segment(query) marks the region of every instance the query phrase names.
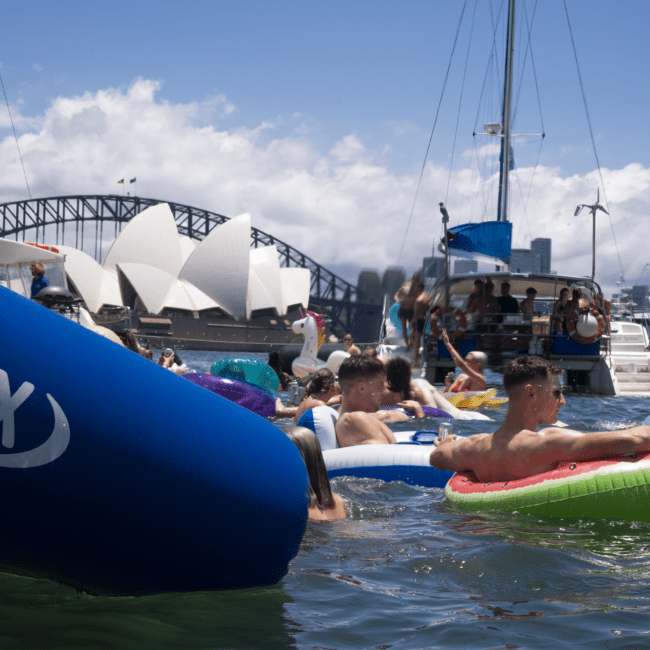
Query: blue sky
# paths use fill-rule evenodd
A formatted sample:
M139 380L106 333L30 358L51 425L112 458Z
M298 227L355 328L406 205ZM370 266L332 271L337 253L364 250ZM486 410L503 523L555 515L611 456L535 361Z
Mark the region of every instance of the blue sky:
M468 70L451 180L449 167L467 39L474 2L470 2L429 156L427 169L409 231L405 231L463 4L459 1L353 2L232 1L4 2L0 34L0 70L15 120L33 196L119 191L116 180L137 175L139 195L185 202L232 216L250 210L255 225L281 237L326 265L383 268L396 263L406 233L402 264L414 264L430 251L440 229L437 202L446 201L453 221L480 219L472 198L458 199L470 176L472 139L491 36L489 10L498 13L501 3L481 0L474 24L475 48ZM630 283L637 280L648 258L637 243L648 236L650 122L646 116L650 98L644 72L650 60L646 31L650 20L650 3L632 0L623 2L567 0L600 165L605 169L605 191L612 219L599 222L599 281L611 288L622 272ZM553 236L555 270L583 275L590 272L590 229L587 215L579 226L571 215L576 204L593 201L599 181L562 1L520 2L520 13L535 14L532 42L546 140L541 150L535 181L524 215L512 216L516 247L526 247L531 237ZM15 169L17 160L5 109L0 112L0 201L26 199L26 189ZM523 88L514 130L534 134L541 129L534 86ZM515 149L525 195L540 142L532 138Z

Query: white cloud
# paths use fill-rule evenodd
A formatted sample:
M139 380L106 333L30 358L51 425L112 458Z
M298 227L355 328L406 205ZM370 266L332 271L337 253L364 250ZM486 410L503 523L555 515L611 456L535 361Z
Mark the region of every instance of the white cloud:
M398 263L420 173L397 175L378 163L384 143L377 152L369 151L355 134L346 135L328 152L319 152L311 142L309 128L299 128L289 136L273 138L275 125L267 121L253 129L244 127L221 130L214 123L237 110L223 93L198 103L172 104L159 97L160 83L140 79L127 89L109 89L72 98L58 97L38 120L25 120L16 109L14 120L24 132L18 139L33 196L121 192L117 180L137 176L139 195L185 203L231 216L251 211L254 225L280 238L320 262L381 268ZM593 202L600 181L597 173L563 178L557 168L537 168L532 189L528 189L534 170L519 168L514 176L511 218L514 225L514 247L528 247L531 236L553 238L553 267L559 272L587 275L591 268L591 219L587 213L572 217L576 204ZM608 216L600 213L597 222L598 255L597 278L610 288L619 276L619 255L627 278L634 281L645 263L650 199L650 171L636 163L619 170L603 170L607 203L601 193L601 202L610 211L618 245L618 257ZM456 170L449 179L448 169L430 163L426 166L400 264L415 267L439 240L441 228L438 202L445 201L454 223L493 216L493 203L487 200L486 187L496 188L495 179L487 179L479 190L467 190L475 173L468 169ZM7 136L0 144L0 202L26 198L25 185L13 136ZM525 212L520 195L527 199Z

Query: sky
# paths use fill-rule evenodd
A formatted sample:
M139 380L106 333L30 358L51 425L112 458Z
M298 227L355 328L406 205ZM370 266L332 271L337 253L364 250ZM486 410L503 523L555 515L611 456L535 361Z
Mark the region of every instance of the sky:
M453 225L494 218L494 147L487 138L471 138L487 121L498 122L500 96L484 84L493 38L492 23L503 8L501 0L468 0L462 0L346 1L169 0L4 1L0 32L0 70L25 170L24 175L6 104L0 105L0 202L17 201L31 197L136 191L139 196L188 204L232 217L250 211L253 225L276 236L352 282L361 268L383 269L398 264L414 270L440 240L442 232L438 203L445 202ZM536 237L552 237L554 271L581 276L591 274L591 218L586 210L574 218L575 206L600 200L611 216L598 212L596 276L608 296L620 284L650 284L649 236L650 178L650 89L645 72L650 62L650 4L645 0L544 0L519 2L518 52L533 51L515 62L515 77L524 81L516 92L514 132L530 135L516 139L511 212L514 248L527 248ZM118 179L135 177L137 184L117 185ZM573 46L581 68L578 76ZM502 52L494 60L500 70Z

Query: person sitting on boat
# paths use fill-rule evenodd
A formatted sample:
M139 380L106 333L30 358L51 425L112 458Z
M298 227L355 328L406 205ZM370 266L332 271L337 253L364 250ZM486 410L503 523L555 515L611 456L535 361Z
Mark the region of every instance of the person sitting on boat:
M411 367L407 360L401 357L396 357L391 359L385 364L387 385L386 386L381 401L381 405L395 404L407 400L414 400L423 405L429 405L429 401L421 387L412 382L412 372Z
M397 315L400 320L402 333L406 346L405 352L410 351L409 325L413 319L414 315L414 305L416 300L421 292L419 286L421 282L420 275L416 272L408 283L404 283L393 299L401 304Z
M504 372L503 381L509 400L507 413L502 424L494 433L474 435L466 438L458 438L454 435L447 436L443 441L435 441L436 447L430 457L430 464L437 469L453 471L472 471L480 482L506 481L524 478L554 469L562 462L595 460L606 456L650 451L650 426L639 426L624 430L585 433L552 426L537 432L539 425L551 425L557 422L560 407L565 405L559 378L563 370L558 366L535 355L514 359Z
M315 407L325 405L330 406L340 402L340 390L334 374L330 369L325 367L320 369L314 373L310 382L307 387L305 397L300 403L294 416L294 421L298 421L299 417L306 411Z
M599 292L595 294L590 303L590 308L596 311L605 317L610 324L611 322L611 301L603 297L602 293Z
M382 397L386 384L385 366L382 362L368 355L360 355L347 358L339 367L339 382L342 393L340 414L335 429L339 447L345 447L364 444L386 444L395 443L395 436L384 422L395 422L409 419L407 415L397 410L380 411ZM402 400L398 405L415 413L416 418L424 417L424 413L420 404L413 400Z
M567 301L564 310L566 314L570 314L576 311L580 314L586 313L589 309L589 305L586 300L582 299L582 291L579 287L575 287L572 291L572 296L571 300Z
M559 299L555 302L552 313L552 331L560 331L567 332L566 323L566 306L568 302L568 296L569 290L565 287L560 292Z
M344 335L343 341L347 349L348 354L353 355L360 355L361 353L360 349L354 344L354 340L351 334L348 333Z
M451 392L484 391L486 387L486 381L484 375L484 367L487 363L487 357L484 352L477 351L473 351L467 354L464 361L461 356L454 348L450 342L447 331L443 327L441 339L449 351L456 365L461 371L461 373L452 384L448 390Z
M510 295L511 286L509 282L505 281L501 283L500 291L502 295L496 298L500 308L500 314L497 318L498 323L503 323L503 314L517 314L520 310L518 300Z
M412 327L413 366L418 367L420 360L419 356L420 352L420 341L425 328L427 312L430 301L430 297L424 290L424 284L418 280L418 285L419 293L414 303Z
M305 463L309 480L309 486L310 502L308 506L308 521L332 521L346 518L345 503L342 497L332 491L319 440L313 431L304 427L292 426L284 429L285 433L298 449Z
M30 297L33 298L44 288L50 286L49 280L45 276L45 268L43 264L34 261L29 267L30 272L32 273L33 279L31 285L31 292Z
M278 351L273 351L269 353L267 364L276 372L280 383L280 390L286 391L291 379L291 377L287 373L282 370L280 359L280 355Z
M537 291L534 287L529 287L526 291L526 297L520 304L520 311L524 314L528 315L528 321L530 318L535 312L535 307L534 303Z

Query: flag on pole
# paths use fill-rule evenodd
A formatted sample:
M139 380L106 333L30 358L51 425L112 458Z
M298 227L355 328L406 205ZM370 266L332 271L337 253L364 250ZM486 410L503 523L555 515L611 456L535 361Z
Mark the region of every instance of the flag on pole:
M129 181L131 184L136 182L136 178L133 178Z
M116 184L124 184L124 179L122 179Z

